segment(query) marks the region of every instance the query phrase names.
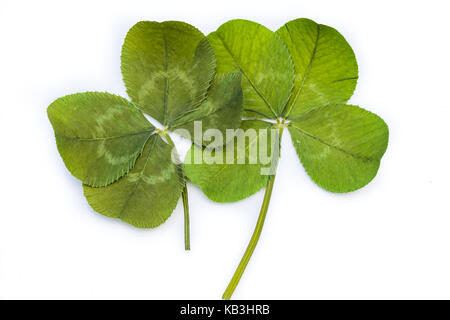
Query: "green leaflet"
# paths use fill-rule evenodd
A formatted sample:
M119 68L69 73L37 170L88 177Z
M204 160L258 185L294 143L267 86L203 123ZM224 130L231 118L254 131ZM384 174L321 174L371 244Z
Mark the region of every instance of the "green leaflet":
M304 113L318 106L337 103L345 103L351 96L355 88L358 76L358 68L355 56L352 49L341 34L334 29L330 27L316 23L308 19L297 19L287 23L276 32L286 45L289 51L295 67L295 77L294 86L290 99L283 112L283 116L295 119Z
M58 149L66 166L73 175L84 183L96 187L108 185L122 176L131 169L142 150L147 139L155 129L134 105L123 98L106 93L88 92L66 96L53 102L47 109L48 116L54 129Z
M217 31L210 34L208 38L216 53L217 73L241 72L243 76L242 86L244 94L244 113L246 117L275 119L281 115L293 87L294 71L289 53L285 45L277 35L262 25L246 20L232 20L219 27Z
M215 71L215 59L213 50L202 33L192 26L185 23L176 21L159 22L142 21L133 26L128 32L123 45L121 59L121 68L128 95L144 111L164 125L169 125L176 119L186 112L194 110L204 99Z
M384 121L376 115L356 106L346 105L330 105L316 108L291 123L289 131L298 155L305 169L311 178L321 187L332 192L349 192L363 187L373 179L379 167L381 158L386 150L388 139L388 128Z
M88 202L94 210L106 216L120 219L139 228L153 228L161 224L170 216L180 197L184 186L184 181L178 166L171 162L171 154L172 148L157 135L153 135L147 142L141 156L137 160L136 164L130 172L113 184L102 188L95 188L84 185L84 193Z
M272 124L270 123L258 120L244 120L234 140L236 148L233 152L225 152L227 148L210 151L207 150L203 151L203 159L200 159L201 163L197 164L195 160L196 153L202 155L202 151L198 146L193 146L185 157L185 172L191 181L200 187L207 197L216 202L228 202L241 200L253 194L263 188L266 184L268 179L268 175L261 175L261 168L269 168L271 165L271 159L267 158L267 163L262 163L260 158L249 159L250 155L258 154L262 145L266 145L269 155L272 151L271 144L271 133ZM217 160L221 160L221 163L211 163L215 158L216 153L220 154L224 151L221 157L217 157ZM232 160L227 162L227 155ZM226 144L229 147L231 143ZM261 132L261 136L257 135ZM241 143L237 142L241 139Z

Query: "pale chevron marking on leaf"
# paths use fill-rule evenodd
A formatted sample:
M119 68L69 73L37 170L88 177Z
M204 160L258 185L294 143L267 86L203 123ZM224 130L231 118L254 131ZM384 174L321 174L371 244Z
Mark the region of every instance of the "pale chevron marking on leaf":
M113 184L102 188L93 188L85 185L83 186L86 198L93 209L102 214L110 217L117 218L140 228L153 228L161 224L170 216L178 201L184 186L184 181L181 177L178 166L171 162L171 147L155 133L147 142L143 152L130 172Z
M141 178L144 172L149 160L152 153L155 147L157 141L155 138L148 152L146 157L146 161L143 168L142 169L139 173L130 173L124 178L133 183L134 182L135 183L133 188L123 206L118 216L119 220L121 218L130 200L134 195L141 181Z

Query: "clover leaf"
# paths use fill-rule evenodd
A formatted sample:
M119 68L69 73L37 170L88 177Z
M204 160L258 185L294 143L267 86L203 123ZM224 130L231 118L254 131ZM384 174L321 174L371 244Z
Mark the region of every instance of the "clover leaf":
M163 223L171 214L181 195L183 200L185 215L185 248L189 250L189 217L186 182L182 166L177 161L176 150L168 132L175 129L190 133L194 121L202 121L203 129L214 128L224 130L240 126L242 111L242 99L241 77L239 73L215 74L215 54L205 36L197 29L183 22L171 21L163 23L144 21L138 23L129 30L122 49L121 66L124 82L132 102L112 94L95 92L78 93L57 99L48 108L48 116L53 127L59 152L68 170L83 183L84 193L88 202L94 210L106 216L120 219L138 228L153 228ZM156 129L145 117L142 112L147 113L162 124L163 129ZM183 136L193 139L189 134Z
M270 150L278 150L283 130L287 127L300 160L311 179L323 189L333 192L349 192L363 187L373 179L377 172L388 142L388 127L380 117L359 107L345 104L354 91L358 75L357 63L353 51L342 35L333 28L305 19L299 19L288 22L275 33L257 23L244 20L231 20L207 36L216 54L217 71L224 73L238 71L242 73L242 84L244 96L244 116L261 120L243 120L241 129L266 127L277 133L276 144ZM279 152L271 152L271 166L276 168L267 175L260 174L264 165L261 161L254 163L193 163L192 155L200 150L204 154L211 151L193 145L185 160L185 171L189 179L201 189L212 201L231 202L245 198L266 186L265 196L255 230L245 253L223 296L224 300L229 299L234 291L258 242L267 212L274 182ZM258 143L257 139L249 139L234 151L246 153L254 144L265 145ZM223 149L224 158L233 158L228 149Z
M48 108L47 113L54 130L58 149L68 170L77 178L85 184L95 187L101 187L112 183L125 174L133 167L136 160L141 153L148 138L154 133L155 129L134 104L123 98L108 93L89 92L70 95L57 99Z

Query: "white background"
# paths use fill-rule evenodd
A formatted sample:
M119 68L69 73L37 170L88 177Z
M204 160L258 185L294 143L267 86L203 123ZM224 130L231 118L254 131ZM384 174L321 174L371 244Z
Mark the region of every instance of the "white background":
M0 224L0 298L62 298L219 299L242 255L255 225L263 195L262 191L239 203L217 204L210 201L195 187L189 184L191 216L192 250L186 254L183 245L183 215L180 203L166 224L152 230L140 230L93 212L84 199L80 182L70 175L58 154L46 109L53 100L66 94L90 90L105 91L126 96L120 73L120 53L122 42L129 28L140 20L181 20L193 24L206 34L232 18L245 18L259 22L274 30L293 18L306 17L337 28L353 47L359 63L360 79L351 101L380 115L390 126L390 142L377 176L367 187L349 194L337 195L322 190L309 179L295 154L288 132L283 137L282 157L266 222L259 244L234 295L236 299L337 299L450 298L449 120L450 26L448 1L245 1L241 0L211 1L0 1L0 135L1 139Z

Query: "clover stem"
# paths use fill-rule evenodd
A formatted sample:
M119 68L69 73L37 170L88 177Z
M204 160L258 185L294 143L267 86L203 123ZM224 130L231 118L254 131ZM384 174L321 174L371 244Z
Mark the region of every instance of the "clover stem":
M189 211L188 198L188 194L186 184L182 193L183 206L184 210L184 225L185 245L185 250L190 250L190 236L189 217Z
M230 299L241 278L257 244L260 237L266 216L268 209L274 184L276 172L274 172L269 178L266 187L264 198L260 212L253 234L246 250L235 272L222 297L222 298L226 300ZM281 137L283 130L282 126L279 130L278 150L278 154L274 154L274 159L278 157L281 143Z
M275 176L276 175L272 175L269 179L267 184L264 198L263 202L256 226L253 233L252 237L244 254L231 280L222 297L222 298L226 300L230 299L234 291L237 286L242 275L251 257L259 239L264 223L268 208L272 192Z
M182 193L183 206L184 212L184 229L185 249L186 251L190 250L190 235L189 218L189 214L188 195L186 183L185 182L184 187ZM163 130L157 130L157 133L163 136L164 136L169 144L173 148L175 148L175 145L173 141L167 132L167 129ZM181 168L180 166L180 170L182 170ZM184 175L183 171L182 174Z

